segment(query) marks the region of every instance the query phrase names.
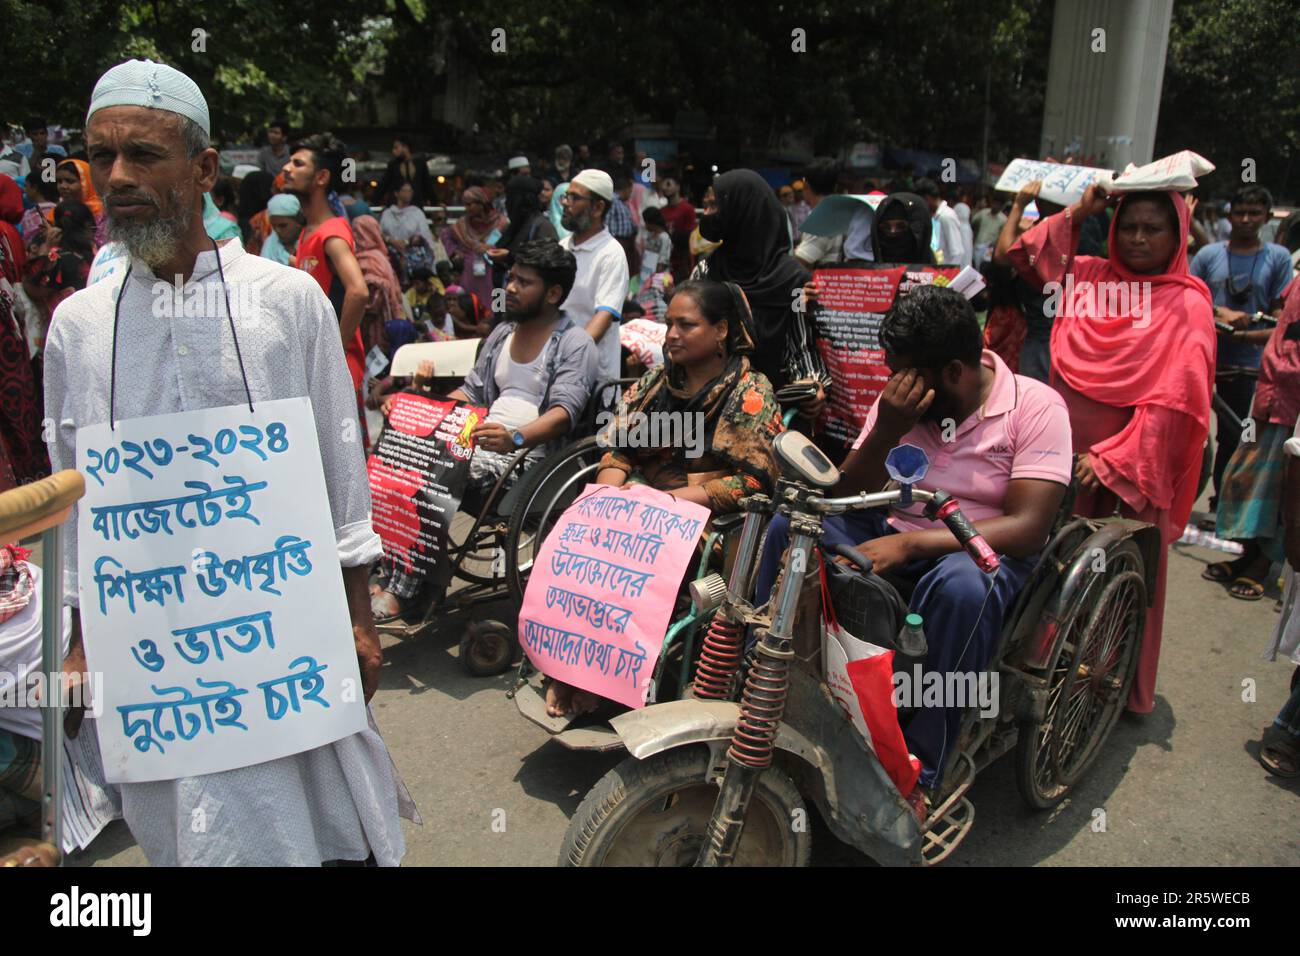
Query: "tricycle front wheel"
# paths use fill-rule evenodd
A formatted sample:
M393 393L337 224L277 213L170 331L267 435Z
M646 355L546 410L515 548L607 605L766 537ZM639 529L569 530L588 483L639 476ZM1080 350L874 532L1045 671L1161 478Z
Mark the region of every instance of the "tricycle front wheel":
M709 780L709 751L697 746L663 752L643 761L631 756L604 776L587 795L570 822L558 862L562 866L690 867L694 864L705 839L706 829L720 788L717 783ZM736 865L801 867L810 865L811 837L806 805L790 777L778 767L769 767L758 780L737 854Z
M514 632L509 626L499 621L489 620L470 623L461 639L459 647L461 665L470 675L478 677L495 676L509 669L518 645Z

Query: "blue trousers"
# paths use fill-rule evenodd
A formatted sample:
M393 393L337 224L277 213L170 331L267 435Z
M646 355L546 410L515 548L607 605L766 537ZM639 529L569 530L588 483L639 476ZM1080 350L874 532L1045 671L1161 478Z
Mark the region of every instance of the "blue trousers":
M994 577L981 572L964 550L933 560L913 561L892 575L915 582L909 610L922 616L929 649L924 671L941 673L982 673L995 651L1005 615L1012 606L1036 562L1037 556L1021 559L1001 555L1001 568ZM903 731L910 751L922 762L921 785L936 788L949 749L957 740L963 708L957 706L941 707L919 707ZM823 521L822 545L828 549L837 544L856 544L895 532L879 511L865 511L829 517ZM770 595L789 541L788 519L778 515L771 520L755 584L755 604L765 602Z

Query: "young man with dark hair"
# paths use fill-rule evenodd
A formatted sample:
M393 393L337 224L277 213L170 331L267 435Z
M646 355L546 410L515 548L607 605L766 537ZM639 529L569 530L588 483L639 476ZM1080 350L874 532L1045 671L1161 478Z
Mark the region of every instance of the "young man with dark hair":
M290 153L288 144L291 129L285 120L276 120L267 126L266 136L267 144L259 150L257 162L260 168L274 177L278 175L288 161Z
M659 210L667 224L672 245L671 268L675 282L687 280L693 265L693 258L690 248L690 238L697 225L697 220L693 205L683 196L680 181L673 175L662 176L658 183L658 190L664 201Z
M954 209L945 200L937 183L931 178L922 178L916 181L915 193L925 199L939 228L939 255L943 265L960 265L970 262L971 250L966 249L960 221Z
M835 495L880 492L888 481L884 458L893 447L906 443L922 448L930 460L929 471L917 487L951 493L1003 562L995 577L984 576L944 525L923 518L920 504L896 509L888 519L878 511L852 512L823 520L823 547L849 543L873 563L873 570L915 583L909 608L922 615L929 644L926 671L978 673L990 663L1005 612L1012 606L1046 540L1071 478L1071 434L1065 401L1047 385L1013 373L996 353L982 348L982 334L971 306L961 294L940 287L921 286L900 297L882 323L880 338L893 376L867 416L863 430L842 467ZM918 710L904 730L910 749L922 761L921 785L936 788L944 762L955 741L961 710L941 707ZM772 521L756 583L756 600L768 600L788 542L788 519L779 516Z
M621 240L635 236L637 225L628 203L631 196L632 178L626 167L612 167L608 172L611 178L614 194L606 221L606 225L612 235Z
M629 275L640 273L640 258L636 248L636 241L639 224L630 204L633 183L631 174L626 167L619 166L608 169L612 181L614 193L606 222L607 228L623 249L627 259Z
M802 196L810 212L825 198L835 193L838 183L840 168L837 161L829 157L817 157L811 161L804 170ZM809 234L804 236L793 254L806 268L813 268L821 261L842 259L844 235L822 236Z
M400 134L394 137L391 159L378 188L379 201L383 206L392 204L397 190L403 182L409 182L413 189L412 204L419 208L434 201L434 192L426 161L414 154L412 141L409 137Z
M1216 321L1232 326L1231 332L1219 331L1216 365L1216 391L1239 419L1250 415L1256 384L1255 377L1232 370L1259 370L1264 347L1273 331L1259 319L1280 310L1282 293L1295 273L1286 247L1260 241L1260 230L1270 217L1273 199L1268 189L1258 185L1246 185L1233 197L1229 214L1231 229L1229 239L1204 246L1190 263L1190 273L1204 281L1212 294ZM1214 496L1209 503L1213 511L1224 472L1241 436L1237 427L1222 414L1217 412L1216 451L1213 469Z
M24 131L31 144L20 144L17 149L26 155L29 163L29 175L40 175L42 162L47 154L48 144L48 126L45 120L41 118L28 119L24 124Z
M525 242L515 250L506 287L506 317L486 338L474 366L460 387L447 397L488 407L488 415L473 430L474 450L468 486L480 497L505 471L516 452L531 448L539 459L576 426L595 386L596 348L590 336L561 309L574 285L578 266L573 254L551 238ZM426 578L399 568L386 568L383 589L374 595L371 608L380 622L401 615L424 590ZM474 510L467 495L461 510Z
M348 367L357 396L359 418L365 435L365 421L361 403L361 387L364 376L365 354L360 328L369 291L355 253L355 241L347 217L336 215L327 198L330 191L341 192L343 162L345 155L343 144L329 133L309 136L292 147L289 160L283 168L286 191L298 197L306 223L296 245L297 267L311 274L328 297L335 310Z

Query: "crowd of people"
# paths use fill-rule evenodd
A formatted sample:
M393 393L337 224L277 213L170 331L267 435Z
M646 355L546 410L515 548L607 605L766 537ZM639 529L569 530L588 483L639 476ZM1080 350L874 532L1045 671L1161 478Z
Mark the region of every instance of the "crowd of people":
M595 480L615 487L639 482L726 515L749 493L774 491L779 469L771 447L787 413L811 432L834 388L814 321L818 266L866 261L975 267L989 287L974 303L951 289L923 286L899 298L879 331L890 375L841 467L840 495L884 488L886 452L904 441L929 451L932 466L923 484L953 493L1003 563L992 595L950 534L915 510L827 519L826 542L853 545L881 572L912 581L911 607L926 618L932 669L980 671L990 663L1003 617L1027 579L1072 484L1077 515L1131 517L1157 527L1163 547L1128 710L1142 715L1155 707L1169 547L1183 536L1205 479L1213 479L1211 529L1243 546L1240 557L1207 567L1206 576L1246 601L1265 595L1271 564L1300 553L1295 502L1300 479L1300 295L1291 294L1299 232L1294 215L1273 233L1272 196L1259 185L1241 188L1226 207L1167 190L1110 195L1098 185L1064 209L1040 199L1032 183L1013 198L904 171L889 181L857 181L831 158L813 160L793 183L773 185L751 169L727 170L706 185L700 214L669 169L650 176L615 143L601 160L562 144L548 158L509 157L507 175L465 179L454 218L431 205L438 189L405 138L370 196L343 179L346 147L328 132L296 136L282 121L271 125L257 162L222 176L202 91L176 69L130 60L103 75L88 106L83 149L67 153L45 142L43 121L28 122L28 165L0 175L0 347L5 399L0 425L0 490L76 465L75 429L99 422L230 404L232 395L311 398L366 702L375 694L382 657L375 626L441 597L447 584L382 559L363 458L332 435L332 422L386 412L396 391L430 391L439 371L425 365L411 381L390 375L395 350L414 341L481 339L472 369L445 394L489 409L475 428L467 511L522 449L537 459L573 440L591 402L611 404L621 419L651 411L703 415L705 454L689 457L684 448L609 448ZM120 813L152 863L399 863L404 847L398 816L412 808L374 721L367 730L317 750L201 778L108 786L97 771L93 733L74 734L75 774L85 798L75 831L86 839ZM235 322L150 324L154 277L184 284L257 283L278 335L236 338ZM924 820L961 713L950 706L917 714L903 731L923 770L912 804ZM0 717L0 809L29 798L35 772L31 725ZM1300 697L1294 694L1264 735L1261 759L1272 773L1300 775ZM25 551L0 548L0 629L38 600ZM807 232L810 215L845 186L864 202L840 234ZM787 530L778 517L767 537L754 600L765 600L782 565ZM219 827L196 839L179 817L204 796L232 802ZM552 680L546 704L554 717L595 710L596 695ZM1300 663L1294 572L1287 572L1286 613L1273 645ZM66 670L85 670L75 587ZM1120 309L1097 291L1118 282L1143 291ZM69 573L75 581L77 541L69 532ZM610 383L635 378L618 403ZM237 351L243 386L227 381ZM263 791L283 794L273 805L249 797ZM54 154L54 182L38 173Z

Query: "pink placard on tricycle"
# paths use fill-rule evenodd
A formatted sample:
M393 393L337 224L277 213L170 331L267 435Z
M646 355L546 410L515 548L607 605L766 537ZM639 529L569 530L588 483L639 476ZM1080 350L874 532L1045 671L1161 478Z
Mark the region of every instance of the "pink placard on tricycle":
M676 597L709 516L708 509L642 485L616 487L589 484L563 514L539 549L527 586L519 620L519 638L532 664L546 675L636 709L644 705Z

